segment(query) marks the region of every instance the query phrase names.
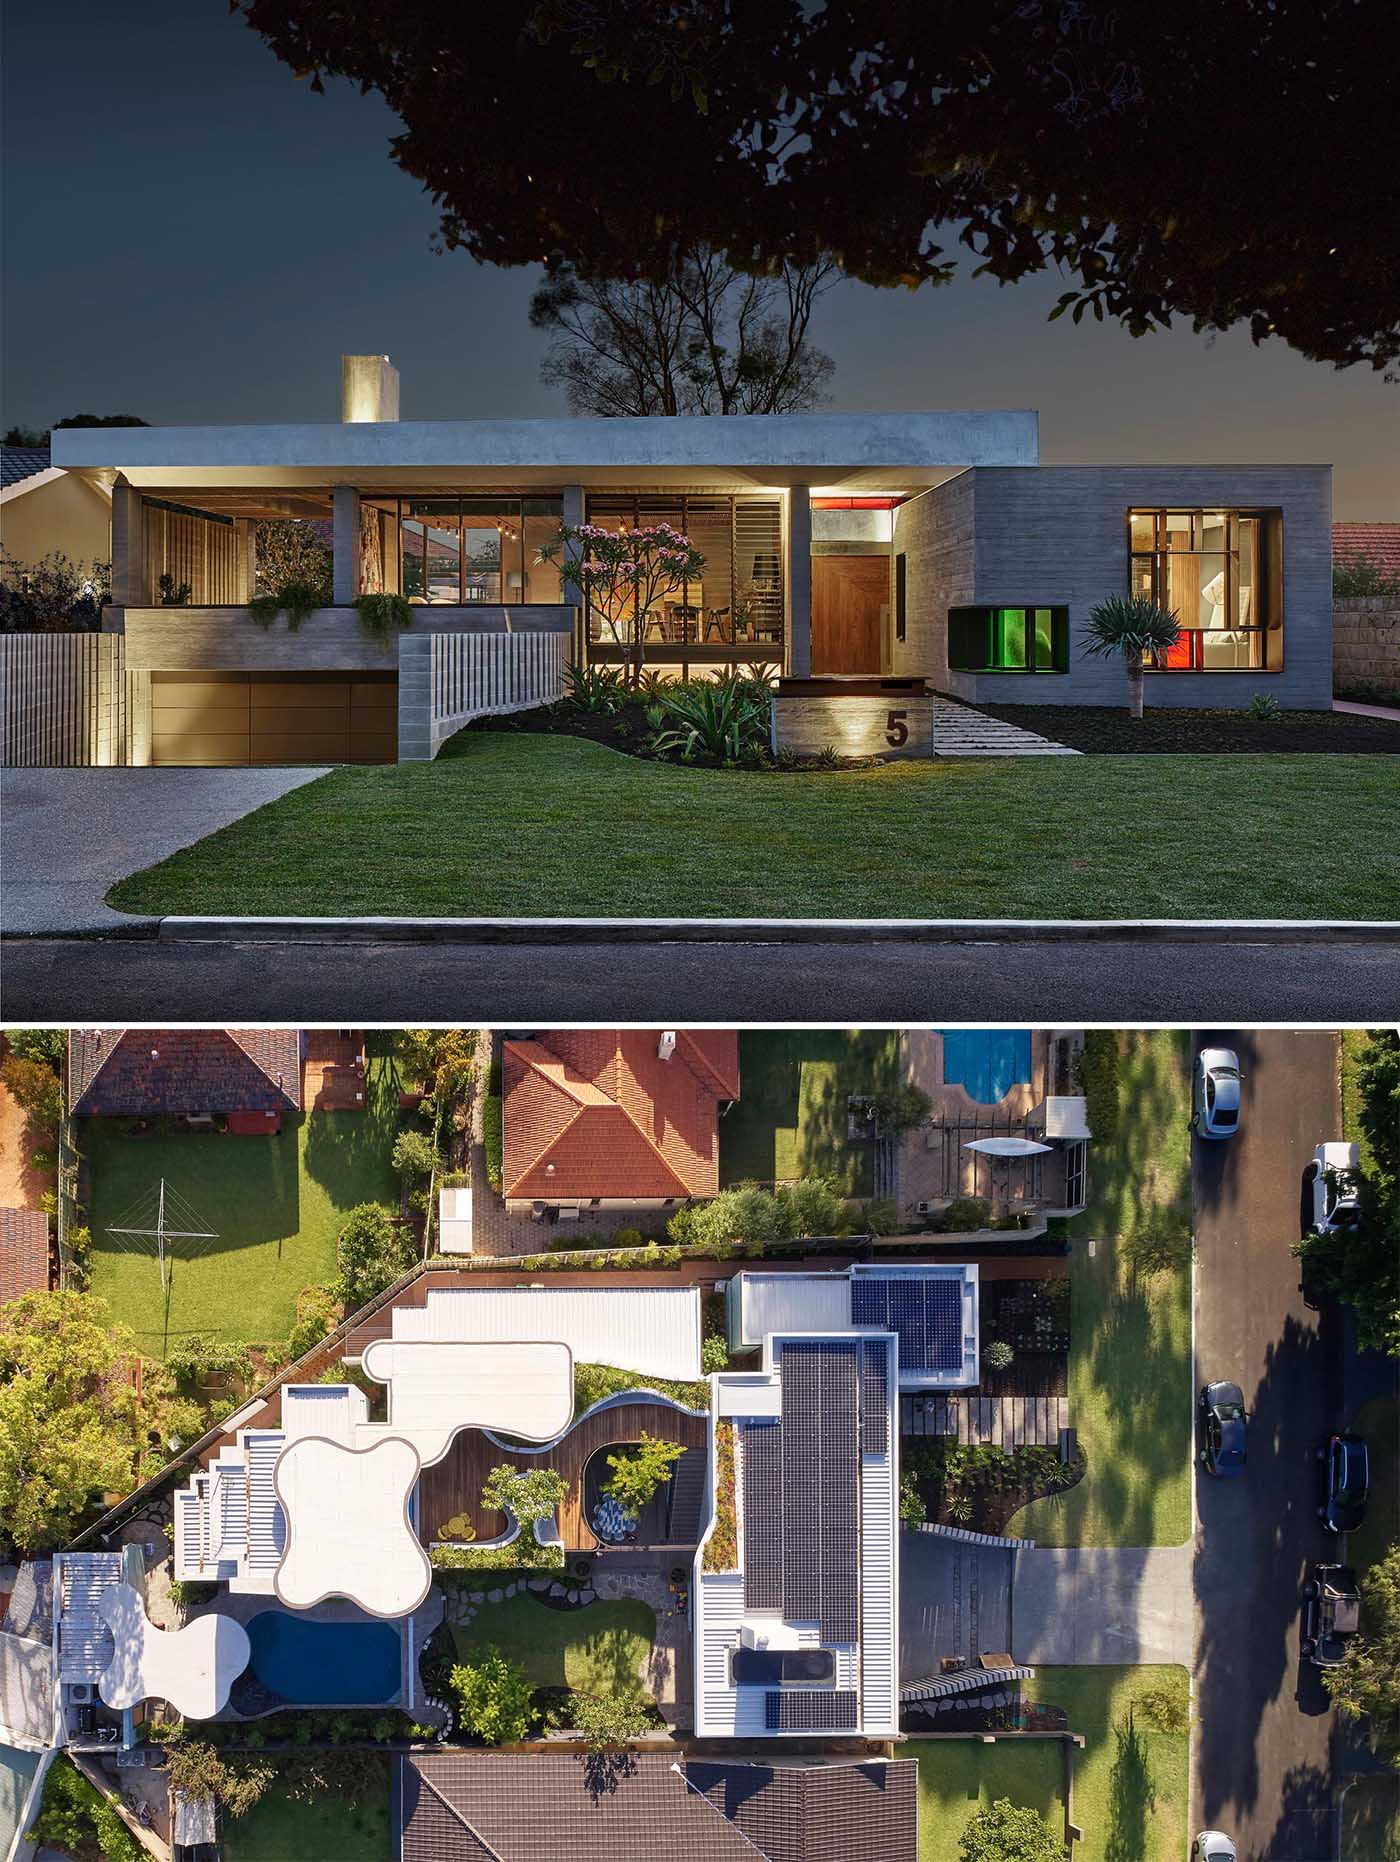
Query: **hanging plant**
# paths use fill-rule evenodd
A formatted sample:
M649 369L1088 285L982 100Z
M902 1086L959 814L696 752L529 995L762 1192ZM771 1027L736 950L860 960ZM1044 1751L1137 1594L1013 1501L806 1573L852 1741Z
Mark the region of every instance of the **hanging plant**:
M264 629L271 627L280 609L280 602L278 596L266 593L253 596L247 604L250 617L256 625Z
M376 593L360 595L354 603L362 629L380 645L387 647L395 634L411 628L413 617L412 605L402 594Z
M257 625L265 629L271 627L279 612L286 612L289 631L296 631L311 612L324 604L322 591L312 584L297 582L284 583L275 593L264 593L252 597L247 604L250 616Z

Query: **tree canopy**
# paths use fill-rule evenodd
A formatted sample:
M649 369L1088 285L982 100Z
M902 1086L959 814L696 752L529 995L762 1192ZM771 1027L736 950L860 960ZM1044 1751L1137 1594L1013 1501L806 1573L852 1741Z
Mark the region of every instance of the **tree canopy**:
M1256 342L1275 335L1313 359L1383 368L1400 356L1400 125L1394 106L1395 19L1387 0L1178 0L1171 6L1125 9L1106 0L989 0L975 8L945 0L756 0L739 7L722 0L502 0L484 33L474 12L419 0L235 0L249 23L297 75L342 76L381 94L404 126L391 142L392 158L431 192L440 210L440 243L494 264L567 262L596 277L664 277L681 245L700 243L754 273L833 259L848 276L879 286L947 282L962 256L1002 283L1057 269L1068 285L1058 310L1118 319L1137 336L1183 315L1200 331L1245 324Z
M1400 1725L1400 1544L1395 1545L1359 1579L1362 1601L1361 1633L1348 1642L1341 1666L1324 1670L1324 1683L1337 1709L1349 1719L1368 1718L1378 1738L1393 1744Z
M363 1203L349 1210L338 1241L339 1281L337 1289L348 1312L365 1304L415 1263L418 1251L411 1231L395 1221L387 1208L378 1203Z
M1015 1806L1008 1798L1002 1798L977 1811L965 1828L959 1843L959 1862L1065 1862L1067 1848L1037 1809Z

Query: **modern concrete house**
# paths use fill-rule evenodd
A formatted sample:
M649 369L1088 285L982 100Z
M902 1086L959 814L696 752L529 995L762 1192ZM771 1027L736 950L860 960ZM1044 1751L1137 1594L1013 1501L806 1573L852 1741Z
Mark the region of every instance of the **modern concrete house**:
M701 577L660 598L641 619L647 661L678 676L756 665L785 673L915 677L966 701L1121 703L1122 667L1082 656L1084 614L1104 596L1146 591L1181 612L1183 642L1150 681L1151 705L1234 706L1265 690L1292 708L1330 705L1330 468L1323 466L1041 466L1037 414L1015 411L548 420L399 421L397 376L385 357L345 357L339 424L58 430L53 463L111 493L113 600L106 627L122 636L130 706L129 761L226 763L427 758L468 716L553 696L563 663L619 663L625 644L539 554L563 524L631 525L663 519L689 535L705 559ZM297 627L253 625L253 525L287 517L329 522L334 538L334 599ZM403 593L414 607L412 627L384 645L364 632L351 605L361 593ZM190 589L180 605L160 605L161 576ZM503 650L478 644L504 635L519 641L502 684Z

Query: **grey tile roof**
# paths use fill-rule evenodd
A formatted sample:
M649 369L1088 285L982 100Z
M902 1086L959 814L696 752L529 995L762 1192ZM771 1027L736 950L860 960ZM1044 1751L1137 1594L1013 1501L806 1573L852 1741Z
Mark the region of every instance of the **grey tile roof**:
M48 469L51 463L50 448L6 447L0 448L0 487L7 488Z
M810 1766L691 1762L686 1767L687 1779L772 1862L873 1862L918 1862L917 1795L917 1760L834 1763Z

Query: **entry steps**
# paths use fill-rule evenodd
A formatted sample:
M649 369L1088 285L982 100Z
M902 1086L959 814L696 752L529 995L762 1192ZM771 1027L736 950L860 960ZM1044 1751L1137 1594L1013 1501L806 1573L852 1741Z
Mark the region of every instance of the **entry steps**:
M938 757L1008 757L1062 755L1078 755L1083 753L1034 732L993 717L970 706L935 696L933 700L932 727L934 753Z

